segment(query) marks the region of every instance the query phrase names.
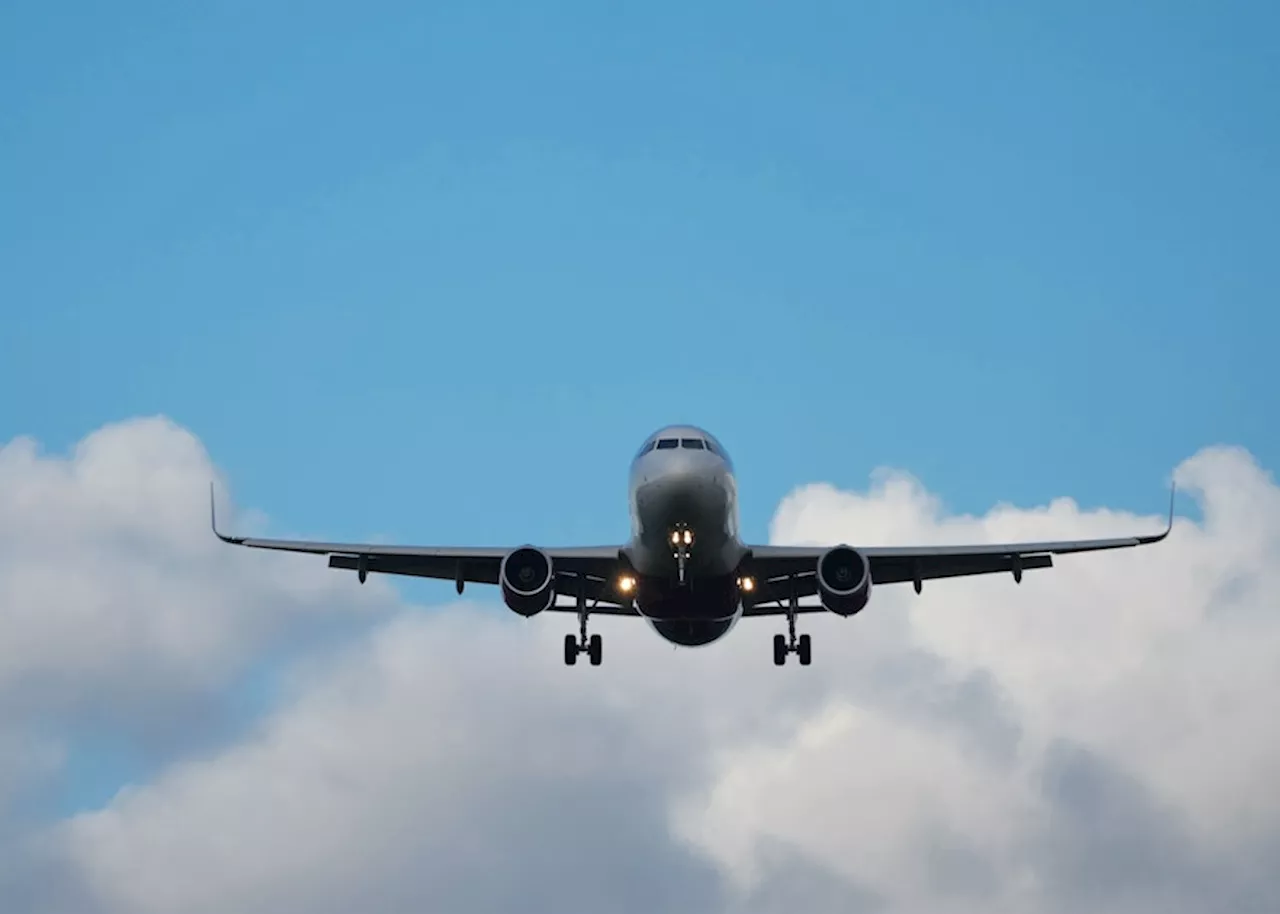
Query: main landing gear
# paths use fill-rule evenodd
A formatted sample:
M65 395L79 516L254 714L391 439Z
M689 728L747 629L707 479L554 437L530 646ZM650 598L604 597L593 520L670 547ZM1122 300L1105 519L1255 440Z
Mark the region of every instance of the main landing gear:
M779 666L784 665L788 654L796 653L802 666L811 665L811 639L809 634L802 634L797 639L796 628L796 619L798 612L798 598L793 592L790 598L790 605L787 613L788 625L788 636L776 634L773 641L773 649L774 663Z
M600 666L602 659L602 638L599 634L587 635L588 611L586 605L585 593L580 586L577 601L577 611L580 629L580 635L566 634L564 640L564 661L566 665L575 665L579 653L587 653L591 665Z
M602 637L597 633L581 640L573 634L566 634L564 641L564 660L567 665L575 665L579 653L587 653L590 664L594 666L600 665L602 658Z

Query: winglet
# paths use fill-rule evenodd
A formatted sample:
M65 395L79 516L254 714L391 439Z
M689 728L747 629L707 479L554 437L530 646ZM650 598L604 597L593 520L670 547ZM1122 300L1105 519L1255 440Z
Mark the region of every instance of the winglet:
M215 494L214 496L214 484L211 480L210 485L210 513L211 527L215 535L221 540L226 543L239 544L243 542L243 538L224 535L218 531L216 523Z
M1144 544L1149 544L1161 541L1167 537L1171 531L1173 526L1176 495L1176 480L1171 485L1168 519L1166 527L1161 533L1138 537L1139 543Z

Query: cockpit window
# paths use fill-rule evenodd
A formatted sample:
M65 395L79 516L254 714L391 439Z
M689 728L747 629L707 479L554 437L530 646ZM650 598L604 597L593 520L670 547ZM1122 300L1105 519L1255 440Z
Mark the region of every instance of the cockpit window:
M656 444L656 440L649 440L641 449L638 456L642 456L648 453L654 449Z
M718 456L719 452L711 441L709 440L704 440L705 448Z
M701 438L683 438L681 441L681 447L687 449L704 449L704 444Z
M678 439L670 438L658 440L656 447L659 449L673 449L677 447L678 443Z

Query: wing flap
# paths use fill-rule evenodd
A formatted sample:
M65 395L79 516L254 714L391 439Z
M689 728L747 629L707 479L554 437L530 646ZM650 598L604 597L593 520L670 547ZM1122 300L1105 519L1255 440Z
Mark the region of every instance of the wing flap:
M765 604L758 603L744 607L743 617L754 617L787 615L786 603L781 604L773 603ZM800 604L797 609L797 613L801 614L827 612L825 607L820 604L810 604Z
M1013 573L1019 569L1026 570L1053 567L1052 554L969 554L933 556L911 556L901 559L890 557L870 557L873 585L897 583L996 573Z
M330 554L328 564L329 568L359 570L362 556L368 573L382 573L445 580L460 580L467 583L497 584L501 558L484 557L480 559L462 556L444 556L367 552L356 555L346 554Z
M626 616L635 617L641 615L633 605L610 604L600 603L589 607L590 616L602 615L615 616ZM549 612L577 613L576 603L556 603L546 610Z

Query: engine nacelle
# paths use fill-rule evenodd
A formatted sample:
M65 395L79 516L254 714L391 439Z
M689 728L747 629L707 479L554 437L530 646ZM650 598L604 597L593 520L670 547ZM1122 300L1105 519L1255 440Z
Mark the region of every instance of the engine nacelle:
M869 601L871 590L871 577L870 564L864 555L846 544L828 549L819 559L816 571L819 596L824 607L831 612L845 617L853 615L862 610Z
M512 551L503 558L499 572L499 582L505 603L512 611L527 617L535 615L549 608L554 602L556 594L552 560L544 551L531 546L523 546Z

